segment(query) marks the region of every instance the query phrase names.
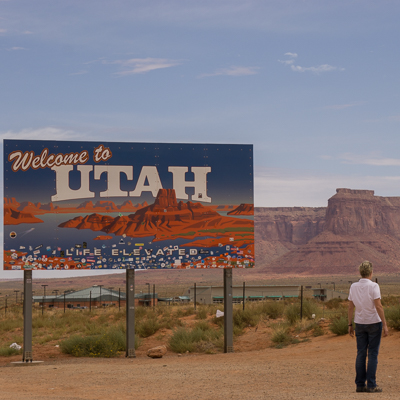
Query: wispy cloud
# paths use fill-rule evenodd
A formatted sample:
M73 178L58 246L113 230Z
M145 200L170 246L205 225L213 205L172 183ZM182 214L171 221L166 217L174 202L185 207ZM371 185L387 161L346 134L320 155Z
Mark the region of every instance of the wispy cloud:
M198 76L199 78L217 76L233 76L235 77L240 76L256 75L258 72L259 67L246 67L236 66L232 66L229 68L219 69L212 73L205 73Z
M7 30L2 28L0 28L0 34L3 33L7 32Z
M32 129L28 128L20 131L9 131L0 133L0 140L7 139L23 139L27 140L31 139L33 140L37 139L48 140L68 140L81 138L82 136L80 133L69 130L62 129L53 127L43 127L45 128Z
M132 58L134 59L122 60L118 60L111 62L103 61L104 64L116 64L120 65L121 71L117 72L116 75L123 76L135 74L142 74L159 69L170 68L181 64L181 61L177 60L164 59L160 58Z
M14 47L6 49L9 51L13 51L26 50L26 48L22 47Z
M88 74L87 73L89 72L86 70L83 70L73 73L68 74L71 76L80 75Z
M400 159L379 157L379 156L374 154L364 155L354 154L350 153L346 153L339 156L343 163L350 164L364 165L377 166L400 166Z
M341 68L327 64L317 65L319 66L304 67L297 65L294 64L295 60L294 59L298 57L298 53L292 53L288 52L288 53L283 54L289 58L285 60L278 60L278 62L288 65L290 65L291 70L297 72L311 72L317 74L338 70L339 71L344 71L344 68Z
M323 107L326 109L330 109L339 110L353 107L362 105L366 103L365 101L357 101L359 102L355 102L344 104L340 104L327 106Z
M324 72L334 71L335 70L339 70L343 71L344 69L343 68L339 68L335 66L332 66L328 64L324 64L314 67L304 67L297 65L291 65L291 69L294 71L299 72L303 72L310 71L317 74Z
M283 54L289 58L285 60L277 60L281 63L288 65L290 65L294 63L294 59L298 57L298 54L296 53L287 52L287 53Z

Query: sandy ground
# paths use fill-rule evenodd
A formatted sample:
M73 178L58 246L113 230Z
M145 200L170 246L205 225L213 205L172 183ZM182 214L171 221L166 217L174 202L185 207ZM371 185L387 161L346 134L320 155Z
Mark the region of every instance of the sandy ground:
M3 358L0 367L0 399L62 400L95 399L144 399L148 400L183 399L323 399L360 399L374 397L382 399L400 399L400 332L391 331L388 337L382 339L377 379L384 392L379 394L355 393L354 377L355 341L348 336L339 337L329 334L314 338L310 341L280 349L266 347L261 350L246 351L246 342L251 342L252 335L244 335L235 345L242 350L227 354L201 355L178 355L170 352L161 359L149 359L142 350L135 359L118 358L110 359L96 359L64 357L50 358L39 364L14 364Z

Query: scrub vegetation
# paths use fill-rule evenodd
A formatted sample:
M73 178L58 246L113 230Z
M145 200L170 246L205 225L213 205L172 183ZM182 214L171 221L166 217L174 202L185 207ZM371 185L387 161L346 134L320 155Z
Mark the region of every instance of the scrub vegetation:
M244 311L242 304L234 305L233 312L233 325L234 340L239 340L240 336L249 332L256 332L260 327L264 330L263 343L280 348L331 332L337 335L347 334L347 301L333 301L322 303L313 299L304 299L301 319L300 300L281 301L259 301L246 303ZM62 352L76 356L103 357L121 356L125 353L126 339L126 317L124 308L109 307L104 309L82 310L45 309L43 315L41 309L33 308L33 346L59 346ZM197 305L195 310L193 305L167 305L161 304L156 307L137 307L135 314L135 348L139 349L151 338L163 341L170 351L180 353L193 352L214 353L223 351L224 333L224 317L216 318L216 311L224 311L223 304L207 305ZM10 348L11 343L23 344L23 322L22 307L8 307L6 314L4 309L0 310L0 358L20 354L23 351ZM391 296L390 302L383 300L388 325L394 329L400 330L400 307L398 299Z

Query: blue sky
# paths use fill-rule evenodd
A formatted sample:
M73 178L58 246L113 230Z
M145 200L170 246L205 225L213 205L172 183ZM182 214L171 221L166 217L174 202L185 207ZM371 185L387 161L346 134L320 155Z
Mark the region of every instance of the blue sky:
M338 187L374 190L378 196L400 196L400 170L399 53L398 46L400 1L253 0L197 0L109 1L0 0L0 138L21 139L101 140L144 142L245 143L254 144L255 206L325 206Z

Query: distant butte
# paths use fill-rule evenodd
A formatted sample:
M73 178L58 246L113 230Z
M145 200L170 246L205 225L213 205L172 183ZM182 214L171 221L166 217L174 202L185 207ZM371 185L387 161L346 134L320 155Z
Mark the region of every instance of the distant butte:
M327 208L310 208L302 207L268 208L256 209L255 217L256 233L256 263L262 266L264 272L283 274L329 275L349 273L357 273L357 267L365 258L377 266L377 271L391 273L400 271L400 260L398 256L400 245L400 197L379 197L374 195L374 190L337 189L336 194L329 199Z

